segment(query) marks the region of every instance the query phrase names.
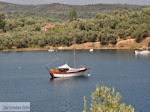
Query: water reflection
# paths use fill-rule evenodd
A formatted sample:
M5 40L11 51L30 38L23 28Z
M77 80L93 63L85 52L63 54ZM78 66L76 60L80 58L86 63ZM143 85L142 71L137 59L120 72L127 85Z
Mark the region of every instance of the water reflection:
M150 55L135 55L135 58L138 58L136 59L141 58L148 58L146 59L150 58Z
M66 81L64 82L69 81L72 80L70 81L81 80L88 80L90 78L87 76L77 76L79 77L74 77L60 78L51 78L50 81L52 83L59 82L63 82Z

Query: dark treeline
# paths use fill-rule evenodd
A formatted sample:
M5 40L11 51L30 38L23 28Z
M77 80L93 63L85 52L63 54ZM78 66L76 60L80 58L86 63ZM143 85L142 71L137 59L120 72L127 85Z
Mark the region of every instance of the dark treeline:
M72 45L73 41L73 38L75 35L77 44L79 44L87 42L93 42L100 41L101 45L106 45L110 44L114 45L117 43L117 39L119 38L124 39L131 38L135 38L137 42L141 42L144 38L148 37L150 33L150 10L149 8L145 8L140 11L134 12L136 11L125 11L127 10L119 11L115 11L110 14L99 13L94 17L91 19L77 19L73 21L56 21L50 18L45 18L34 16L25 16L22 14L20 14L12 18L8 18L9 15L8 15L1 13L0 16L0 49L13 48L39 47L52 46L68 46ZM41 27L46 25L55 25L55 27L46 31L41 31Z

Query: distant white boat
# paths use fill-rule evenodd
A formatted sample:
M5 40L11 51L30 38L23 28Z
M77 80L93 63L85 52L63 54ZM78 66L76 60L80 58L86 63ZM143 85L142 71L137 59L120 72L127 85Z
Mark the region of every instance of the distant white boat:
M54 52L56 50L52 49L47 50L50 52Z
M135 55L150 55L150 51L149 50L145 50L139 51L140 50L135 50Z
M93 52L95 50L91 49L90 48L89 52Z

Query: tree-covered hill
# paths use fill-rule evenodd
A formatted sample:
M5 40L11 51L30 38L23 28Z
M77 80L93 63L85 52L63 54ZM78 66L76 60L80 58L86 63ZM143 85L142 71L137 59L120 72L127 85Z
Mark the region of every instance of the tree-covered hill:
M78 18L91 18L97 14L98 13L110 13L115 10L123 10L134 11L138 11L142 9L143 8L150 7L150 6L145 6L131 5L123 4L125 5L117 4L103 4L87 5L81 6L83 5L70 5L54 3L52 4L32 5L22 5L14 4L10 3L0 2L0 11L3 12L10 14L23 13L27 15L35 15L45 17L50 17L54 19L67 19L69 10L74 7L76 9L78 16Z
M9 18L5 17L6 13L0 13L0 49L5 49L10 48L8 49L16 48L41 47L52 46L56 47L63 46L70 46L72 45L74 36L76 37L76 44L80 44L88 42L99 42L103 46L110 46L108 45L114 46L117 44L119 39L125 40L128 39L135 39L138 44L148 37L150 37L150 8L145 8L139 11L129 11L125 10L119 11L120 10L115 11L110 14L102 13L97 14L97 15L90 19L80 19L75 17L69 21L53 21L53 19L34 16L26 16L22 14L17 15L13 18ZM42 26L46 26L44 25L54 25L55 27L46 31L41 30ZM70 17L72 17L73 12L71 9L70 13L72 13Z

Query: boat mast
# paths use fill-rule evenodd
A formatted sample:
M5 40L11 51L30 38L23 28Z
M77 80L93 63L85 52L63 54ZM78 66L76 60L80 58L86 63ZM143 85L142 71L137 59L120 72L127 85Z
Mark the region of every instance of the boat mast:
M75 48L76 40L75 34L74 32L74 37L73 41L74 47L74 68L76 68L76 52Z

